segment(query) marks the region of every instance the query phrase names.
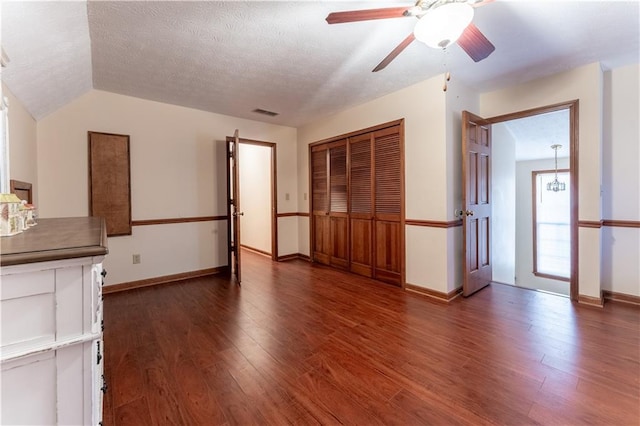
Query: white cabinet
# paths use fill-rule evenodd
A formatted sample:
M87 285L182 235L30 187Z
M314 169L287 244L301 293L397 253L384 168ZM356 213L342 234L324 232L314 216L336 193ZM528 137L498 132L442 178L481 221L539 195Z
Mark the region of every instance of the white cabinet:
M2 238L3 265L0 271L0 356L1 378L0 424L15 425L99 425L102 419L103 371L104 346L102 338L102 292L104 255L98 255L6 265L10 255L5 255L5 248L12 249ZM78 250L74 255L80 255L87 251Z

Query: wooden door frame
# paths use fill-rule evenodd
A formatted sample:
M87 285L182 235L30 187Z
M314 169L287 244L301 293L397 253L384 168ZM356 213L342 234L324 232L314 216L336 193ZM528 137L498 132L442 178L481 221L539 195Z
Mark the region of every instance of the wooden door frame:
M579 99L569 101L492 117L485 119L489 124L495 124L522 118L553 112L564 110L569 110L570 142L570 160L569 164L570 186L570 213L571 259L570 298L573 302L578 302L579 292L578 284L579 262L579 235L578 231L579 211L579 165L578 161L579 145L579 136L578 132L579 126Z
M277 144L272 142L259 141L255 140L240 138L239 141L240 144L261 146L270 148L271 161L270 164L271 168L270 175L271 201L271 207L270 211L271 219L271 261L277 261L278 257L278 236L277 213Z
M239 200L239 132L237 128L232 136L226 136L226 157L227 191L227 230L228 262L228 270L229 276L232 280L235 272L237 284L240 285L241 279L241 269L239 240L240 234L239 224L240 220L238 216L240 208Z

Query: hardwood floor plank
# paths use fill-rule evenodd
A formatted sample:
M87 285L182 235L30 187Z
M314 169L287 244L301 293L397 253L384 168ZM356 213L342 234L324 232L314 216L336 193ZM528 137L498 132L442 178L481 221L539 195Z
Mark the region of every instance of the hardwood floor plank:
M148 405L145 397L142 397L117 407L115 411L115 419L103 417L103 424L113 424L111 423L123 425L137 425L144 426L153 424Z
M105 400L103 425L216 425L447 424L473 425L504 424L597 424L640 425L640 310L633 306L606 304L603 309L591 309L572 304L568 299L543 293L494 284L468 298L459 298L445 305L382 283L296 259L282 264L250 252L243 252L243 285L239 286L220 275L105 295L105 372L109 385Z
M465 416L458 417L456 412L452 412L450 408L442 405L430 399L421 398L407 390L404 389L392 398L393 404L405 412L411 413L417 420L415 423L407 423L405 424L446 425L466 425L470 426L491 425L492 423L482 418Z
M230 425L264 424L265 422L263 417L251 399L242 390L226 367L219 364L214 364L203 371L210 389L212 390L218 403L222 408L225 417ZM212 418L207 424L216 424Z

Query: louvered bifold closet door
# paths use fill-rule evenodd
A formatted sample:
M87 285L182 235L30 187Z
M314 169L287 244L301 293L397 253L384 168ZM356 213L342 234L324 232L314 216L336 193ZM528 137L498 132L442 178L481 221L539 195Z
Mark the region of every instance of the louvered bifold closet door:
M313 256L315 261L326 264L330 264L331 246L329 207L330 198L329 193L329 184L328 180L329 174L328 151L327 146L317 146L312 148L311 157L312 203L313 227Z
M374 236L375 240L374 267L374 278L401 286L401 279L402 255L401 251L402 235L401 221L402 209L402 151L399 125L394 127L374 132L374 152L375 164L374 168L375 182L375 221Z
M372 227L373 221L373 184L372 133L349 138L350 156L350 222L350 270L355 273L371 277L373 273L372 263L373 255Z
M329 170L330 194L330 233L331 239L330 262L331 265L342 268L348 268L349 261L348 252L349 243L348 222L347 148L346 139L328 144L330 164Z

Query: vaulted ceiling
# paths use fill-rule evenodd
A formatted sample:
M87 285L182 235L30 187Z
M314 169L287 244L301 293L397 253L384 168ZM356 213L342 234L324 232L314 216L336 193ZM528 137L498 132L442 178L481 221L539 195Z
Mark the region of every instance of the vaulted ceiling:
M638 62L640 48L639 1L497 1L476 9L474 23L497 47L491 56L476 64L455 44L444 52L415 41L385 69L374 74L370 71L411 32L416 18L401 18L331 25L324 21L329 12L336 11L411 5L405 1L282 1L118 2L108 1L42 2L2 1L2 46L11 60L1 78L38 120L92 88L229 115L279 124L296 126L408 86L449 70L454 78L481 93L598 61L606 68ZM280 113L274 118L252 112L257 108Z

